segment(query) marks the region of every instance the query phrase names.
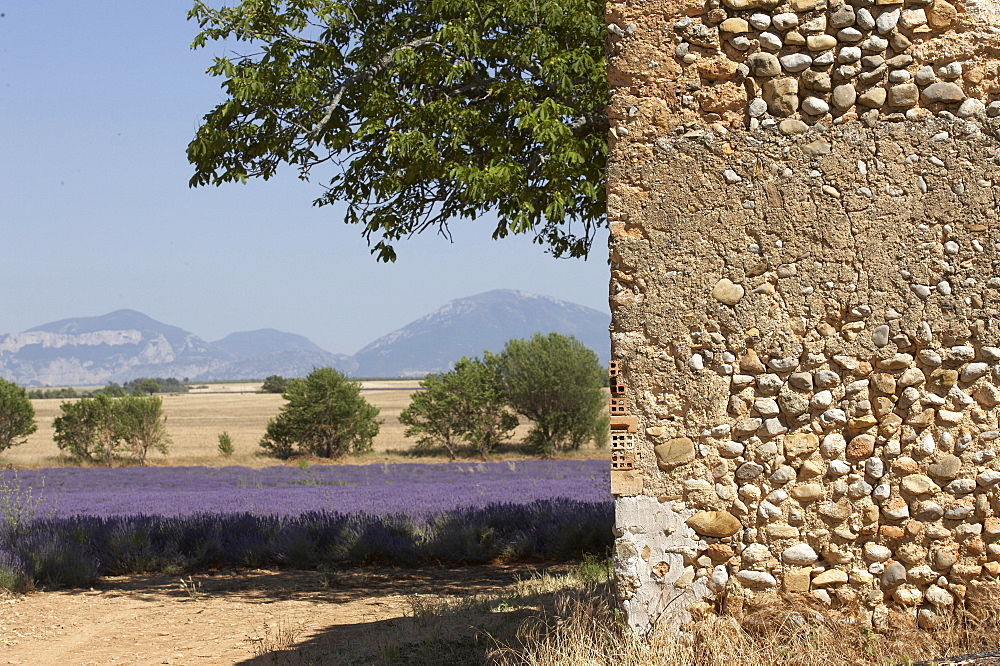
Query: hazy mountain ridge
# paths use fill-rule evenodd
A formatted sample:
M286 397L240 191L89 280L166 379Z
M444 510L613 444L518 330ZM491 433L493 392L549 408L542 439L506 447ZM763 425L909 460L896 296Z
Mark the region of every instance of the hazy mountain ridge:
M0 376L27 386L101 385L111 381L122 383L141 376L188 378L193 381L261 378L274 374L290 377L303 376L315 367L331 366L356 376L418 376L447 369L462 356L480 355L484 349L499 351L507 339L552 331L575 336L597 352L603 362L608 362L608 315L583 306L525 292L498 290L455 300L362 348L355 356L328 352L303 336L270 329L234 333L211 343L181 328L165 324L133 310L120 310L101 316L66 319L38 326L23 332L0 335Z
M402 328L376 340L355 354L358 365L356 372L359 376L421 376L429 372L447 371L461 356L479 356L485 350L500 351L508 339L529 337L537 332L544 333L555 331L565 335L573 335L596 352L604 363L609 359L608 327L610 316L593 309L544 296L511 290L496 290L473 296L454 300Z

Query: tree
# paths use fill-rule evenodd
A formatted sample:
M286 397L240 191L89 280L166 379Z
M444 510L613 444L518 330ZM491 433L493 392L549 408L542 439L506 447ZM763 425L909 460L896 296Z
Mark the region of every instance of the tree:
M157 380L150 378L139 378L128 382L124 385L124 389L135 395L140 395L144 394L151 395L161 391L161 386Z
M156 393L187 393L191 388L183 382L173 377L165 378L159 377L153 378L141 377L126 382L123 386L124 391L131 394L140 395L144 394L149 395Z
M103 393L115 398L127 395L126 389L119 384L114 382L109 382L106 386L96 392L99 393Z
M166 430L166 418L162 411L162 397L133 395L116 399L114 404L119 437L134 459L140 465L145 463L146 456L151 449L166 455L171 440Z
M607 442L608 434L608 418L604 411L606 396L602 386L605 373L595 353L573 337L566 337L553 332L546 336L535 334L530 340L516 339L507 342L502 353L495 358L509 403L514 409L534 422L527 439L540 454L549 455L558 450L576 449L590 439L600 446Z
M296 452L330 458L338 457L347 453L360 453L371 449L372 440L379 430L378 408L370 404L360 393L361 383L349 379L337 370L328 367L315 369L306 378L290 380L283 396L287 401L277 416L269 422L260 446L271 455L283 458L291 456Z
M609 96L603 54L605 34L603 3L596 0L540 0L528 3L499 0L243 0L235 6L215 9L198 0L188 15L202 28L191 47L202 48L211 40L240 44L239 52L217 57L207 73L220 77L227 98L206 115L186 153L195 170L190 182L194 186L273 177L281 165L289 165L303 180L326 168L330 176L315 204L347 203L346 223L359 224L380 261L395 260L394 241L431 229L450 239L450 222L496 213L494 239L529 232L555 256L585 256L605 216L604 170Z
M59 449L65 451L75 460L100 463L110 467L122 453L122 444L117 426L114 404L117 399L103 393L99 393L92 398L83 398L73 402L65 402L60 405L62 415L54 419L54 439Z
M162 399L158 397L136 395L114 398L100 391L91 398L83 398L74 402L64 402L60 407L62 414L54 420L56 445L75 460L112 466L116 462L133 461L143 465L150 449L166 453L170 439L165 426L166 419L162 412Z
M37 425L35 421L35 412L25 389L17 384L0 378L0 452L17 445L23 444L29 436L37 430Z
M272 375L265 378L261 388L261 392L266 393L284 393L287 386L288 380L281 376L277 375Z
M408 427L404 434L408 437L417 437L417 448L445 447L451 458L455 458L457 447L461 440L467 443L484 458L517 426L517 418L507 410L504 393L497 368L478 359L463 358L447 373L427 375L419 384L424 390L411 394L411 404L400 413L399 421Z

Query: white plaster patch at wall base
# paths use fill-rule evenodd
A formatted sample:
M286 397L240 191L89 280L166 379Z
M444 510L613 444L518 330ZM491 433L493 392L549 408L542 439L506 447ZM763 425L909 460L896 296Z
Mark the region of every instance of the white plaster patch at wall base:
M713 589L708 578L694 579L694 566L686 565L685 559L693 560L698 551L698 535L684 522L695 513L689 509L677 510L673 501L662 502L651 496L616 497L615 544L615 573L619 596L630 627L640 636L646 634L653 626L679 628L692 619L688 608L691 604L714 597L725 585L719 585L721 575L715 577Z

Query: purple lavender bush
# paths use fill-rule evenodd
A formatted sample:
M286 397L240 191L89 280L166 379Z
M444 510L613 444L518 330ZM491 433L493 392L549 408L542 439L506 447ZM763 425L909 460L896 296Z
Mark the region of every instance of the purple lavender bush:
M606 461L546 461L495 463L412 464L294 468L134 468L100 469L61 468L18 472L22 493L46 485L36 517L0 528L0 586L23 589L31 584L58 586L90 585L97 576L150 572L174 573L216 567L332 567L371 563L408 566L428 563L465 564L504 560L567 559L608 552L614 511L608 494ZM1 470L0 488L10 471Z

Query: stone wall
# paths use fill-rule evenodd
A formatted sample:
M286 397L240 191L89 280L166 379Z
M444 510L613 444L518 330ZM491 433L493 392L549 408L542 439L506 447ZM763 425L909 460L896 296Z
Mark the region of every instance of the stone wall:
M879 624L893 605L912 608L922 626L931 627L975 586L1000 578L1000 222L1000 2L953 4L945 0L833 0L613 1L607 7L612 131L607 181L612 263L612 491L616 497L616 572L622 605L637 632L656 622L681 622L696 610L767 602L782 593L805 594L830 607L859 604L865 621Z

